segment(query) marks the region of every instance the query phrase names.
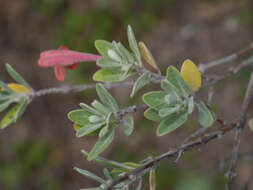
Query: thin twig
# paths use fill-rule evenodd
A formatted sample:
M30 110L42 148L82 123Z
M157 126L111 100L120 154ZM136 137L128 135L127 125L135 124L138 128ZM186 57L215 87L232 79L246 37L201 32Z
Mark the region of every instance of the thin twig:
M243 129L244 129L247 112L249 108L251 100L253 96L253 73L252 71L250 78L246 94L244 99L243 102L240 114L240 116L238 124L235 135L233 148L231 160L229 168L227 175L227 179L226 190L231 190L232 186L233 178L234 178L236 173L235 174L236 163L237 163L240 146L241 137Z
M206 134L194 141L189 142L182 145L177 148L171 150L161 155L156 157L150 161L147 162L141 166L135 169L128 173L126 173L117 179L116 179L112 181L108 181L107 186L105 190L112 190L115 185L122 182L129 180L130 180L134 177L131 176L137 176L144 171L148 172L149 170L158 165L161 161L166 160L171 157L175 157L175 156L179 155L180 152L184 152L201 145L206 144L211 141L220 137L220 135L226 134L228 132L235 128L236 124L231 124L230 126L226 126L214 132Z
M228 56L222 58L205 64L201 64L199 65L199 69L202 74L206 72L209 69L220 65L234 61L241 57L241 56L246 54L252 50L253 48L253 42L251 42L248 47L245 48L239 51Z
M252 161L253 155L253 149L245 152L242 152L238 154L238 159L242 159L246 157L250 158ZM232 155L232 154L228 156L229 157L223 158L223 159L219 161L220 169L222 171L226 168L226 164L228 160L229 161Z
M250 57L244 60L237 66L233 68L230 68L228 72L219 76L209 77L211 76L205 75L204 75L207 81L206 83L201 86L201 88L208 87L213 85L220 81L230 77L236 74L244 68L248 66L253 64L253 56L250 56Z
M86 84L84 85L66 86L52 88L44 89L39 90L32 93L31 92L30 98L33 98L48 95L59 94L76 93L84 91L89 89L93 89L96 88L96 84ZM134 81L126 81L128 82L116 83L105 83L103 84L105 88L110 89L114 88L115 87L126 86L130 86L134 84Z

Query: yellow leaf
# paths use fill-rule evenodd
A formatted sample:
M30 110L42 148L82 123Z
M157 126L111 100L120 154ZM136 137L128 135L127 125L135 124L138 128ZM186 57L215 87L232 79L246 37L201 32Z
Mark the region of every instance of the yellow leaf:
M201 74L198 69L197 67L191 60L187 59L188 60L185 60L181 68L181 74L182 78L183 78L190 88L192 92L194 92L198 90L200 88L201 84Z
M138 44L141 55L146 62L154 68L154 69L159 70L159 69L154 59L154 58L151 53L147 47L144 43L145 42L139 42Z
M15 83L8 83L7 85L10 89L16 93L26 93L26 94L30 93L30 89L22 85Z

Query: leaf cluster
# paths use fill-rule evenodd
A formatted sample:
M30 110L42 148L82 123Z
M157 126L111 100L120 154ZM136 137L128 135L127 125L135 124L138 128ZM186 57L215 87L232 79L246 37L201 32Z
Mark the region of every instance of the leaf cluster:
M6 84L2 81L0 81L0 112L4 111L5 110L10 106L15 103L8 111L2 119L0 123L0 128L3 129L16 122L22 116L26 109L28 105L29 101L29 93L33 91L30 85L24 80L22 76L17 73L9 64L6 64L6 69L9 74L16 83L10 83Z
M89 171L85 170L75 167L74 169L82 175L92 180L96 181L101 184L100 185L99 187L88 188L82 189L85 190L102 190L106 187L107 183L106 185L107 180L112 180L116 179L121 175L122 175L127 172L129 172L134 169L140 166L141 165L136 163L130 162L122 163L106 159L98 156L98 157L95 158L94 161L101 165L105 167L103 171L103 173L106 179L104 179L100 177ZM115 186L115 189L118 190L126 190L130 189L125 185L125 183L120 183ZM85 150L81 150L82 154L86 157L89 157L89 152L88 154Z
M150 108L145 111L144 115L146 118L159 123L157 130L157 135L160 136L164 135L176 129L181 126L187 121L188 117L194 110L195 105L197 105L199 113L198 116L199 121L202 126L207 127L211 126L213 122L213 118L211 113L202 101L199 102L195 101L188 84L184 80L179 73L175 67L171 66L167 68L166 79L161 81L161 85L162 91L155 91L144 94L143 100Z
M98 140L89 154L88 159L89 161L95 158L106 148L107 148L112 141L114 137L115 129L117 123L119 108L117 103L115 100L105 88L102 84L96 84L96 90L100 100L94 100L90 106L84 103L80 104L81 109L71 111L68 115L69 119L74 122L74 126L76 130L76 137L82 137L86 135L98 135L99 139ZM125 120L124 131L126 135L130 135L133 130L133 119L131 116L127 116Z

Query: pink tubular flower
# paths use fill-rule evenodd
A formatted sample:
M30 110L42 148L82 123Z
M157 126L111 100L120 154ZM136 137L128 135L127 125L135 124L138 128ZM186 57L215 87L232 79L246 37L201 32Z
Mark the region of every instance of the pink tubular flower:
M96 61L102 57L98 55L84 53L70 50L67 49L66 46L62 46L57 50L50 50L42 52L38 61L38 65L42 67L54 67L54 72L56 77L58 81L62 82L65 80L66 72L65 68L69 69L73 69L72 70L77 68L80 62Z

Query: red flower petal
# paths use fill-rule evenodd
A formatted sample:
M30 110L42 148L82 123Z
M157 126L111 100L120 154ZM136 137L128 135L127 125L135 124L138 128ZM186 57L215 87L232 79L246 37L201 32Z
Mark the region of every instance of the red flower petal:
M55 66L54 68L54 72L56 77L59 82L63 82L65 80L66 72L64 67L59 66Z
M77 68L79 65L79 63L74 63L74 64L66 66L64 67L72 70L73 70Z
M38 65L42 67L59 66L66 66L71 65L77 62L95 61L101 58L101 56L92 54L82 53L76 51L68 50L51 50L41 53L41 56L38 62Z

